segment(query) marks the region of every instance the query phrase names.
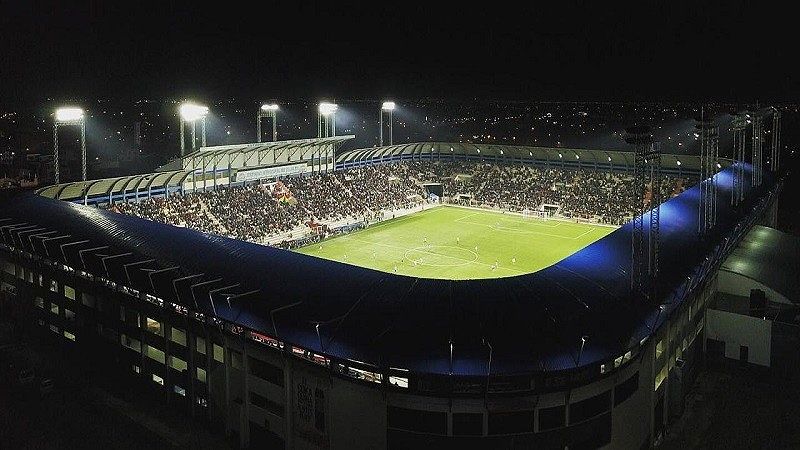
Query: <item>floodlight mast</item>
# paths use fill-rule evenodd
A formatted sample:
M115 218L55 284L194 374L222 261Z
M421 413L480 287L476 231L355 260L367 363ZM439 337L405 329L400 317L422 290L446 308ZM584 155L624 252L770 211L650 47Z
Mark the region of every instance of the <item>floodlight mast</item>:
M277 131L276 127L277 123L277 112L280 107L276 104L263 104L260 108L257 114L257 142L262 142L262 127L261 122L263 118L270 118L272 122L272 141L277 141Z
M209 111L208 107L188 102L181 104L179 109L180 121L181 152L181 156L186 155L185 130L185 126L188 122L191 126L191 136L192 142L190 151L194 151L196 147L196 122L199 120L201 124L201 146L206 147L206 123L205 118Z
M393 112L396 108L396 104L392 101L386 101L382 103L382 105L379 114L379 126L380 130L379 145L382 146L384 145L384 115L386 114L388 117L388 139L389 145L393 145L393 134L392 125Z
M83 109L75 107L62 107L55 110L54 131L54 172L55 184L59 184L60 178L58 140L58 130L59 126L75 125L80 126L81 136L80 140L81 144L82 176L82 181L86 181L87 177L86 150L85 125L85 115Z
M327 102L320 102L318 106L318 137L322 138L327 137L332 137L336 136L335 115L338 109L338 104Z

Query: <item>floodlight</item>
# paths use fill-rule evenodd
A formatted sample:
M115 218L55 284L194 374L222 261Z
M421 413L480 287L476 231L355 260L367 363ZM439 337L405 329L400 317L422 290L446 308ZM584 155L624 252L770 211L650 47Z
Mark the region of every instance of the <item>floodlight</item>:
M392 101L387 101L382 103L382 110L387 111L393 111L396 107L395 103Z
M277 111L279 108L280 107L276 104L265 104L261 106L261 110L266 111Z
M677 165L680 166L682 165L680 164L682 164L680 160L676 160Z
M59 122L74 122L79 121L84 118L84 113L83 109L75 107L63 107L57 109L55 113L56 121Z
M209 111L208 107L195 104L191 103L185 103L180 106L179 111L182 119L187 122L193 122L206 116Z
M334 114L338 109L338 105L331 103L326 102L322 102L320 103L319 104L319 113L323 115L324 116L328 116Z

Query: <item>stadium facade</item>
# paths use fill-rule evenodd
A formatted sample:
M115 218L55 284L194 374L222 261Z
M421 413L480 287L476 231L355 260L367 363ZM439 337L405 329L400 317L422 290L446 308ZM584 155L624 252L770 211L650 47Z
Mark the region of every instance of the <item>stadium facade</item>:
M685 388L703 354L706 309L716 291L719 266L755 224L771 223L781 183L767 174L759 187L745 183L745 202L730 207L733 168L728 160L716 176L718 205L716 228L702 236L697 233L699 185L661 205L661 272L650 300L630 290L631 226L627 225L552 266L531 274L500 279L453 281L399 276L76 205L93 198L92 186L58 186L41 194L74 202L59 201L39 195L20 194L0 199L0 227L3 292L38 333L82 352L92 364L115 365L121 377L162 394L164 402L237 438L242 446L300 448L437 448L454 445L487 448L647 448L681 406ZM462 158L625 171L633 158L627 153L438 143L397 146L344 153L337 160L337 168L406 159ZM129 202L143 194L140 181L106 183L99 197ZM180 184L164 180L162 194L187 189L185 177ZM691 170L692 163L676 164L677 156L661 158L673 170Z

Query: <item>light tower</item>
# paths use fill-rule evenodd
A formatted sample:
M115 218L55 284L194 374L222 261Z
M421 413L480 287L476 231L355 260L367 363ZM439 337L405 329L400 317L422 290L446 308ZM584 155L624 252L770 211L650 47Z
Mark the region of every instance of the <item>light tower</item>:
M744 180L744 171L746 148L746 132L747 126L750 122L749 115L741 112L733 115L731 126L733 133L733 153L734 165L731 198L731 202L732 206L736 206L743 200L744 196L743 184Z
M634 293L642 295L647 298L656 298L655 283L659 268L660 226L660 209L661 155L660 144L653 141L651 130L648 126L634 126L626 129L625 141L634 146L634 190L636 197L635 209L632 223L631 244L631 288ZM651 207L647 233L644 226L645 216Z
M386 101L382 103L379 115L380 136L379 141L379 145L382 146L384 145L384 115L388 116L388 139L389 145L393 145L393 123L392 125L393 112L396 107L395 103L392 101Z
M770 162L772 171L777 173L779 171L780 155L780 128L781 112L774 106L770 108L773 110L771 137L771 155Z
M54 133L54 169L55 183L58 184L60 179L58 141L58 130L59 126L76 125L80 127L81 137L80 136L81 148L82 170L82 181L86 181L86 153L85 130L85 117L83 109L75 107L62 107L55 110Z
M703 109L700 117L696 121L695 127L697 131L695 135L700 139L701 191L698 214L698 233L703 234L715 226L716 220L717 199L716 194L717 190L716 179L719 137L718 130L709 117L705 116Z
M277 141L277 131L276 127L277 121L277 112L280 107L276 104L263 104L260 108L257 115L257 142L262 142L262 124L261 126L262 119L267 118L271 119L272 125L272 141Z
M191 125L191 145L190 150L193 151L196 147L196 124L199 119L201 126L201 147L206 146L206 123L205 118L209 111L208 107L188 102L182 104L179 109L180 117L181 156L185 156L186 152L185 127L187 123Z
M335 114L338 109L338 105L327 102L320 102L318 106L318 137L322 138L335 136Z

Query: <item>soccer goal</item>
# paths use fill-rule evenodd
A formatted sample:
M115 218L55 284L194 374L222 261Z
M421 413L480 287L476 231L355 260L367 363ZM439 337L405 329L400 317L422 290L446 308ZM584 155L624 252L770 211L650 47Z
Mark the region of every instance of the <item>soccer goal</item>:
M545 211L525 209L521 212L524 218L534 218L542 220L547 220L549 217L549 212Z

